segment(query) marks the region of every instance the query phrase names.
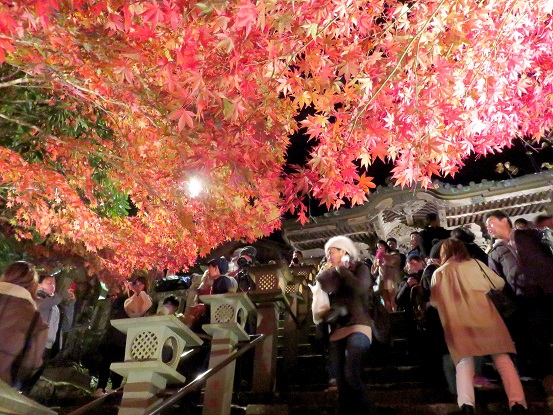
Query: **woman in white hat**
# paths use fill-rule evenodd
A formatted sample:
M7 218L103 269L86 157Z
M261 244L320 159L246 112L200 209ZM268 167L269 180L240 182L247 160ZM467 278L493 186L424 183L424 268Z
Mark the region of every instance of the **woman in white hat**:
M321 272L317 278L323 290L328 293L331 307L328 317L331 329L330 338L331 346L330 357L338 367L337 381L339 397L339 404L338 413L342 415L354 415L358 414L369 415L374 412L374 406L369 396L367 387L362 380L362 374L372 339L368 309L368 297L373 284L371 274L366 264L358 260L359 253L355 243L350 239L344 236L338 236L330 239L325 245L326 258L331 267Z

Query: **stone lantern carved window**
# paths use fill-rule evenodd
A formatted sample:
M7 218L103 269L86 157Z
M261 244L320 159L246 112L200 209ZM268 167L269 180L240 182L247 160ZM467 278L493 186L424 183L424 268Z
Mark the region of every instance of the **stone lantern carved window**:
M143 360L150 359L154 358L158 347L158 339L155 333L148 331L144 331L139 333L138 333L132 342L131 349L131 357L135 360Z
M211 320L211 324L215 324L236 323L243 328L247 321L247 311L242 305L238 304L234 305L233 303L229 302L224 302L211 306L216 308L212 309Z
M178 342L176 338L171 336L166 339L162 349L162 362L170 366L174 363L177 358L179 357L177 353L178 346Z
M211 323L227 323L233 321L235 310L232 305L227 303L223 303L218 305L215 311L214 316L215 321Z
M285 288L285 293L288 294L295 294L296 292L296 285L287 285Z
M263 274L256 277L256 281L257 289L260 290L270 290L278 288L278 277L274 274Z
M240 327L244 327L246 323L247 319L247 313L245 309L239 306L237 314L236 319L237 322Z

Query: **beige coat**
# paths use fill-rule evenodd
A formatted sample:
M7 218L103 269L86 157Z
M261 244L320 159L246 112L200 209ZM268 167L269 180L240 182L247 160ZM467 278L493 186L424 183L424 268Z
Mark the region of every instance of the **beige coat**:
M448 348L455 364L463 357L488 355L502 353L515 353L515 347L504 322L493 304L485 294L493 287L483 274L475 260L460 262L449 260L434 272L431 283L431 304L438 309ZM497 289L501 289L506 282L480 261L481 266L485 271Z

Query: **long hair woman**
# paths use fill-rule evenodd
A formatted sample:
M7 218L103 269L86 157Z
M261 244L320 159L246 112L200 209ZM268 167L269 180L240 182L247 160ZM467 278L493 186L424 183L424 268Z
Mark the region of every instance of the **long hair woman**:
M325 246L326 257L330 268L320 272L317 278L323 290L329 294L330 303L332 316L329 323L331 328L330 339L331 346L330 357L337 368L337 381L339 400L338 414L343 415L369 415L374 413L373 404L369 397L368 390L362 379L362 373L369 351L372 336L368 311L368 298L373 283L370 272L366 264L358 260L359 253L357 248L352 240L344 236L338 236L330 239Z
M526 400L519 376L509 355L515 352L515 347L503 320L492 302L486 295L491 288L501 289L505 284L504 280L481 262L471 258L469 253L461 241L449 238L443 242L440 252L442 265L434 272L431 283L431 304L437 308L444 331L446 342L456 368L457 398L462 414L475 414L474 377L474 357L490 355L501 378L513 414L526 414Z
M379 281L378 292L384 301L384 305L387 311L391 312L396 310L396 305L395 300L397 285L401 281L403 276L401 268L401 257L398 251L392 251L384 240L379 240L376 247L377 249L375 259L371 268L371 272L373 276L379 276Z

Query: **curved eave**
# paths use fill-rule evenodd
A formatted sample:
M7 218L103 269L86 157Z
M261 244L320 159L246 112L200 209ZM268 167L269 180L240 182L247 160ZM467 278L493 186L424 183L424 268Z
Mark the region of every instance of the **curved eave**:
M288 243L298 249L303 250L321 248L329 237L340 235L348 235L357 242L374 243L377 234L381 237L388 237L397 227L406 229L422 227L427 213L433 212L439 214L443 226L451 228L472 223L481 224L489 212L498 209L504 210L509 216L535 215L553 210L553 170L501 181L483 181L477 184L473 183L467 186L454 186L438 183L434 189L403 189L391 186L377 188L375 192L369 196L369 201L362 206L334 211L312 218L311 222L303 226L296 221L288 220L283 221L283 234Z

